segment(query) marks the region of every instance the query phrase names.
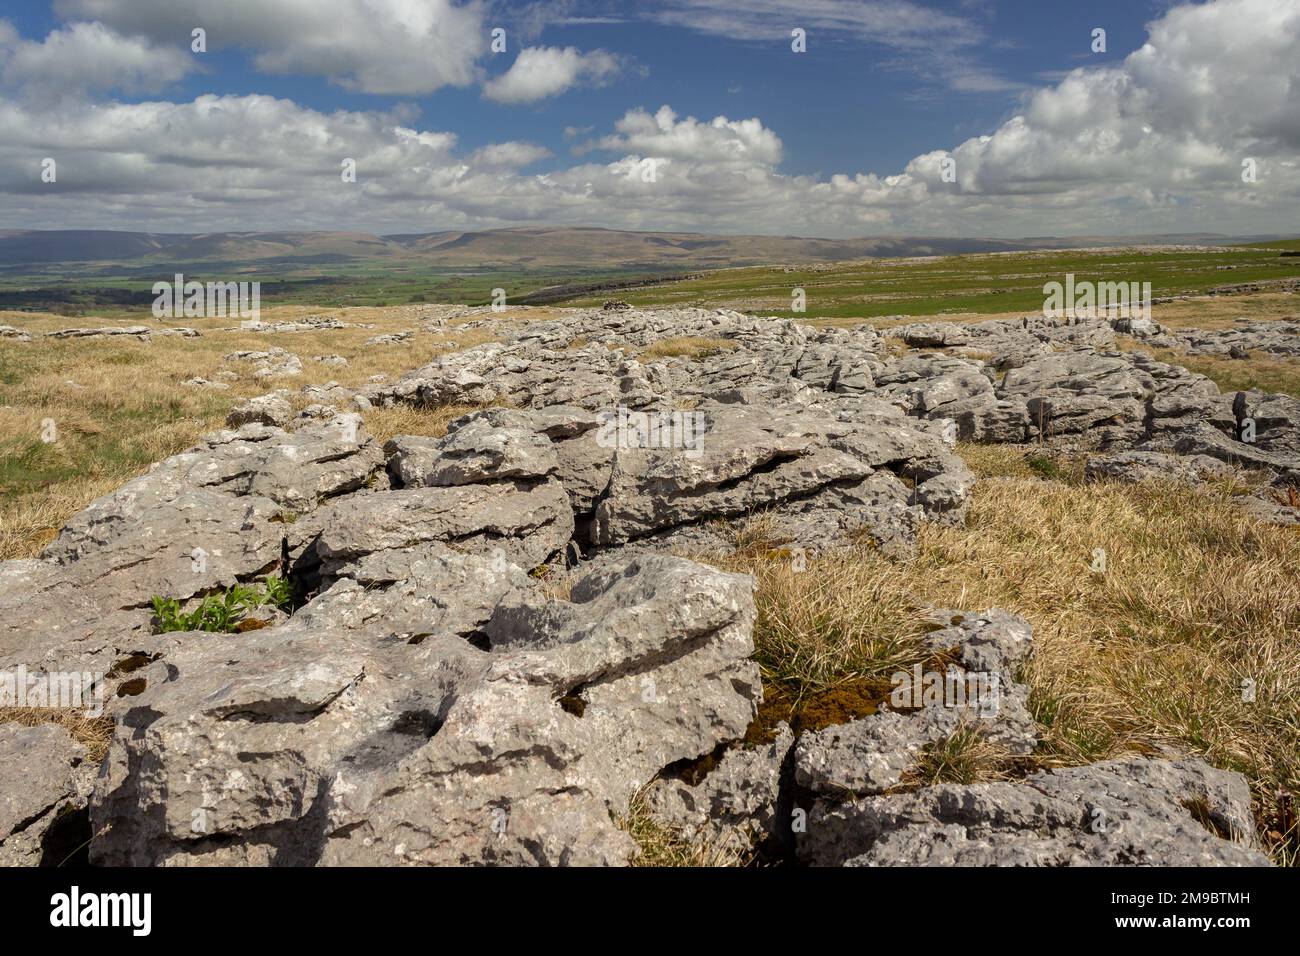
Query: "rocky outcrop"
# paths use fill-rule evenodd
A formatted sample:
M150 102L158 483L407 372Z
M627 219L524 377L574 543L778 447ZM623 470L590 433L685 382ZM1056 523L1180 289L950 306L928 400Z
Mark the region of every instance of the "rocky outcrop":
M148 343L152 336L195 338L202 334L196 329L187 327L142 326L113 326L111 327L90 327L66 329L45 333L47 337L58 339L73 339L124 337L134 338Z
M934 353L925 353L903 358L880 375L877 382L882 393L909 415L929 419L951 420L957 424L956 435L959 439L989 442L1023 442L1030 433L1027 402L1018 395L999 395L983 362Z
M794 752L795 779L804 793L800 826L792 827L799 860L810 865L1048 865L1269 865L1257 844L1246 781L1238 774L1216 770L1197 760L1170 761L1136 758L1031 774L1020 779L984 783L924 785L927 781L911 775L926 749L961 733L977 735L1006 755L1028 755L1037 745L1038 729L1027 708L1027 690L1016 681L1016 672L1032 652L1032 633L1023 619L995 610L976 616L937 612L953 624L926 637L931 648L955 658L935 699L910 712L886 711L802 737ZM969 687L972 674L997 675L994 693L952 700L951 688Z
M1282 323L1247 323L1226 331L1186 330L1170 332L1141 319L1053 319L1037 317L1014 322L1000 320L965 326L921 324L890 330L908 343L942 351L906 355L877 376L877 381L907 413L921 417L950 417L957 420L960 438L979 441L1042 441L1090 450L1147 452L1203 459L1188 466L1203 471L1205 456L1229 465L1268 472L1281 484L1300 484L1300 418L1294 398L1257 392L1222 393L1208 378L1138 352L1112 350L1115 327L1149 345L1196 352L1191 343L1203 343L1202 351L1244 354L1247 347L1288 355L1297 326ZM1167 464L1166 473L1187 471Z
M783 824L779 816L784 803L783 792L787 785L785 766L795 737L787 724L779 723L771 742L729 749L701 779L692 779L694 774L672 768L655 781L645 794L648 810L658 823L688 841L742 854L766 840L778 837Z
M625 864L636 848L617 822L639 793L658 821L688 839L764 848L810 862L1257 862L1237 778L1197 764L1139 760L1026 776L1040 734L1019 674L1033 647L1029 625L1009 612L940 612L918 651L926 665L899 677L914 689L849 723L799 733L784 724L759 744L750 732L762 691L752 653L753 581L672 555L674 551L729 550L726 524L762 515L769 546L813 553L855 543L905 555L925 522L961 523L976 479L953 449L959 440L1063 443L1095 451L1088 474L1125 480L1204 474L1241 462L1285 480L1300 473L1300 416L1294 400L1251 392L1224 396L1204 377L1115 347L1109 323L1039 319L893 330L923 351L897 355L873 329L825 329L724 311L607 309L512 325L483 315L499 340L447 355L396 379L272 392L238 404L220 430L75 515L39 559L0 562L0 667L88 671L117 729L94 794L68 776L78 757L49 734L29 745L46 755L43 788L18 789L8 825L27 863L44 837L28 821L89 803L95 861L117 864ZM292 583L294 613L270 612L243 633L158 632L151 599L174 598L182 608L273 573ZM380 447L352 409L399 404L488 406L451 421L445 436L397 435ZM961 736L1006 759L1005 781L932 787L922 771L931 753ZM276 349L229 354L264 377L300 371L297 355ZM1082 828L1094 808L1125 825L1110 834ZM575 570L567 598L550 593L560 568Z
M290 393L282 390L246 400L227 414L226 423L228 427L237 428L247 424L259 424L271 427L284 427L293 416L293 410L289 401Z
M256 366L251 376L256 379L267 379L277 377L301 375L303 366L301 359L296 355L280 347L274 347L268 350L245 350L225 355L226 362L253 362Z
M994 320L968 325L945 323L921 323L894 328L889 331L911 347L951 349L957 354L975 355L986 359L993 368L1004 370L1022 365L1040 355L1074 348L1103 349L1112 347L1115 341L1112 327L1104 321L1081 318L1053 318L1042 316L1030 316L1016 320Z
M1027 707L1028 689L1017 681L1017 670L1032 653L1032 631L1025 620L995 609L983 615L969 616L946 611L935 612L935 618L949 624L925 637L929 648L953 661L939 670L924 671L920 666L897 675L890 709L801 737L794 754L795 781L806 791L828 797L880 793L903 784L925 749L965 730L982 736L1008 754L1027 755L1037 747L1039 730Z
M432 543L455 543L458 548L479 555L502 549L511 560L531 569L562 553L573 532L573 520L567 496L559 482L548 480L536 483L510 481L445 487L404 489L385 493L353 496L325 507L316 519L322 529L316 544L316 553L327 563L349 562L381 552Z
M1226 329L1188 329L1170 330L1157 327L1132 333L1143 339L1146 344L1156 347L1173 349L1193 355L1214 355L1246 360L1253 354L1281 357L1300 357L1300 322L1255 322L1240 318L1233 327Z
M760 693L750 634L754 610L748 579L670 558L649 557L577 581L569 602L549 601L519 589L506 594L483 625L488 651L444 627L446 609L427 618L416 639L394 635L390 613L353 618L355 628L325 622L312 604L283 627L245 637L196 635L172 655L142 672L149 685L123 716L92 806L95 860L116 864L245 863L309 864L496 863L582 864L627 862L634 847L614 822L634 791L672 762L699 756L745 731ZM457 557L425 567L426 583L441 591L454 583ZM338 583L313 603L338 602ZM407 614L404 600L389 605Z
M355 415L309 421L293 432L255 424L211 435L192 450L159 463L147 474L96 501L71 520L37 560L0 562L0 605L7 610L0 620L0 670L24 664L32 670L55 661L60 668L111 674L118 662L138 654L157 655L166 642L150 628L152 597L161 596L186 601L270 572L281 565L287 552L296 559L311 551L317 529L299 518L335 497L359 490L383 470L382 453Z
M150 326L121 326L117 327L90 327L65 329L46 333L47 337L58 339L73 338L100 338L120 336L133 337L144 341L148 340L151 330Z
M398 344L411 340L415 334L415 330L408 330L400 332L384 334L373 336L365 340L364 345L368 346Z
M696 411L701 418L697 449L618 448L609 484L596 507L591 534L594 545L620 544L659 532L718 518L735 518L761 511L776 517L781 534L801 546L822 547L860 529L872 534L880 543L888 545L905 523L895 516L910 511L916 520L926 514L958 520L975 478L937 436L917 429L902 417L868 425L819 415L810 408L706 405Z
M1091 457L1085 467L1085 476L1092 479L1109 479L1132 483L1159 480L1198 484L1206 477L1223 477L1232 474L1231 468L1216 459L1202 455L1182 456L1168 453L1144 451L1130 451Z
M276 333L310 332L345 328L350 324L333 317L323 316L309 316L302 319L265 323L256 318L243 321L235 330L243 332ZM359 327L371 327L364 324L353 324Z

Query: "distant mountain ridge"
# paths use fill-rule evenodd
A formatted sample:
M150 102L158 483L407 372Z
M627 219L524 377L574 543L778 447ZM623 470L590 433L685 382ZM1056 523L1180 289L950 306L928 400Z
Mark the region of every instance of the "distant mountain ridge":
M225 232L180 234L92 230L0 230L0 266L70 263L117 263L130 266L215 263L255 265L265 261L306 266L331 263L420 264L443 268L472 267L550 268L562 266L663 270L711 268L784 263L833 262L862 259L1129 245L1214 245L1281 238L1269 236L1235 237L1212 234L1111 237L1036 237L1020 239L913 237L834 239L787 236L739 236L676 232L637 232L588 227L520 227L474 231L455 230L415 234L378 235L341 231L303 232Z

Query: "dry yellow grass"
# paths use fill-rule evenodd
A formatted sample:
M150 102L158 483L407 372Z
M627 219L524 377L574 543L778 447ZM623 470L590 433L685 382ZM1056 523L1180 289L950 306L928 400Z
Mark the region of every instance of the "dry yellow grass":
M737 344L732 340L717 338L693 337L683 337L662 339L642 349L639 354L640 359L647 360L676 357L699 358L725 351L733 350Z
M753 849L738 838L718 843L702 840L691 841L679 832L658 822L650 813L646 804L644 788L632 797L627 813L616 821L636 842L640 852L633 865L644 867L707 867L740 866L753 862Z
M1181 366L1209 378L1224 392L1257 389L1271 393L1280 393L1300 397L1300 360L1253 354L1249 360L1235 360L1225 356L1207 355L1191 355L1181 351L1164 349L1145 349L1139 344L1133 347L1147 352L1160 361Z
M867 549L836 552L809 563L807 569L799 572L788 551L777 547L769 551L749 550L722 557L700 556L728 570L753 573L759 582L756 594L755 655L767 682L781 685L794 699L850 681L884 678L927 657L919 639L928 627L915 612L916 600L909 594L907 566L875 556Z
M949 783L965 785L1006 779L1016 760L1014 756L982 734L972 724L960 727L951 734L923 747L915 763L904 776L903 785L907 787L918 787Z
M46 492L16 496L0 503L0 560L34 557L55 538L67 520L97 498L114 490L132 475L128 474L124 478L106 477L87 479L70 479L50 484Z
M1049 480L1024 473L1025 450L989 448L981 471L1000 470L1016 477L990 478L979 483L965 528L924 527L915 557L898 563L865 549L815 559L799 574L777 552L752 549L710 559L731 570L750 570L758 579L757 655L769 685L807 689L890 669L921 654L915 639L924 628L921 605L977 611L997 605L1025 616L1034 626L1036 656L1023 675L1031 690L1031 707L1047 734L1036 760L1043 765L1074 765L1169 744L1250 779L1261 830L1279 862L1293 860L1298 834L1276 834L1278 793L1300 791L1300 536L1295 529L1265 525L1246 515L1226 488ZM1106 551L1106 574L1090 572L1096 548ZM1254 681L1254 701L1244 700L1243 681Z
M50 723L62 726L72 738L87 748L87 760L93 764L99 764L107 754L113 731L113 722L107 716L90 717L78 710L21 707L2 707L0 711L0 723L15 723L30 727Z
M446 435L449 423L460 416L475 410L478 406L462 405L451 405L432 407L419 407L407 405L397 405L388 407L368 409L363 415L366 430L381 444L398 435L412 435L438 438Z
M202 434L221 427L229 409L244 399L281 387L295 391L305 385L331 382L356 388L378 373L392 378L448 351L467 348L494 338L488 329L459 329L453 320L443 332L421 330L407 343L366 346L366 338L419 327L419 308L347 308L323 312L299 305L263 309L262 321L268 323L326 313L352 325L344 329L289 333L263 333L229 328L238 323L225 319L195 319L174 323L200 329L201 338L155 337L147 343L131 338L54 340L39 334L79 326L162 326L147 311L125 320L9 312L0 314L0 322L26 329L38 336L30 343L0 340L0 560L35 556L67 520L93 500L148 469L150 464L191 447ZM252 363L223 361L227 353L282 347L303 359L302 375L256 380ZM400 431L401 412L382 410L370 416L385 438ZM223 372L229 388L218 390L182 384L195 376L215 381ZM411 413L410 433L431 434L428 414ZM314 356L335 354L348 358L348 366L336 367L312 360ZM56 441L42 441L49 422L56 428ZM502 313L502 321L520 318L513 313Z
M1192 328L1213 329L1231 328L1239 318L1254 321L1300 321L1300 309L1295 293L1256 293L1244 295L1201 296L1152 305L1152 317L1156 322L1174 329Z

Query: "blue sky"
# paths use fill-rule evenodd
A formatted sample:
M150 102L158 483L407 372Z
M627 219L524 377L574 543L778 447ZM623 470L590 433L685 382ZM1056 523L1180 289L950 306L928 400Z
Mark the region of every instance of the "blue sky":
M10 0L0 15L0 123L29 121L5 152L21 172L0 175L0 228L26 224L33 214L58 227L179 229L189 219L217 228L349 228L397 232L561 221L622 227L835 235L1144 233L1178 231L1263 232L1296 210L1296 121L1273 90L1250 96L1251 74L1294 95L1300 0L1217 0L1211 2L996 0L674 0L635 4L559 0L514 5L430 0L320 0L311 22L288 0ZM360 175L352 195L325 186L325 171L355 152ZM36 184L22 170L63 153L60 181ZM633 166L644 159L660 162L661 180L637 184ZM1249 155L1264 172L1245 193L1236 171ZM206 28L209 50L190 53L189 25ZM957 183L940 180L937 164L944 155L956 162ZM489 31L506 29L506 52L488 51ZM791 52L791 28L807 30L807 53ZM1106 53L1089 49L1097 26L1106 29ZM1208 78L1202 103L1187 103L1185 93ZM231 134L230 121L246 127L248 146ZM221 97L220 122L203 103ZM122 131L139 128L139 143L123 142Z

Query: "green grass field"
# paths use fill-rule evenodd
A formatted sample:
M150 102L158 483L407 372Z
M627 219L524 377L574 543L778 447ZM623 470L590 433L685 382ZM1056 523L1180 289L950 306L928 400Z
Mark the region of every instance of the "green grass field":
M1267 248L1225 247L1211 251L1082 251L971 255L918 259L883 259L807 269L772 267L717 270L704 277L663 286L629 290L617 296L637 306L723 307L792 317L792 290L802 287L806 294L806 318L917 316L969 313L1039 312L1043 307L1043 285L1073 272L1077 281L1151 282L1153 297L1203 293L1217 286L1300 277L1300 257L1283 257L1276 250L1288 244L1275 242ZM597 306L607 295L567 299L563 305Z
M574 297L555 304L592 306L616 296L635 305L723 307L792 317L793 289L806 291L806 318L871 318L900 315L990 314L1041 309L1044 283L1074 273L1077 281L1151 282L1154 297L1202 293L1217 286L1300 277L1300 256L1282 256L1279 250L1300 250L1300 239L1192 251L1149 249L1050 251L866 260L840 264L719 268L693 280ZM566 268L434 268L418 263L331 262L310 264L261 260L128 267L106 263L13 266L0 270L0 308L117 318L136 315L152 302L151 284L180 270L188 279L261 281L263 303L338 308L348 306L392 306L423 302L489 303L494 288L503 288L512 302L548 287L653 277L657 273L576 265Z
M439 270L413 265L378 268L363 263L307 269L299 266L278 272L272 264L204 263L185 266L116 271L110 266L82 267L27 267L0 272L0 310L48 311L68 315L94 315L109 318L140 318L151 307L153 283L181 271L189 281L259 281L263 305L310 305L324 309L357 306L393 306L424 302L482 304L492 301L492 289L503 288L510 302L549 286L616 281L644 277L644 273L590 270L504 269L499 268Z

